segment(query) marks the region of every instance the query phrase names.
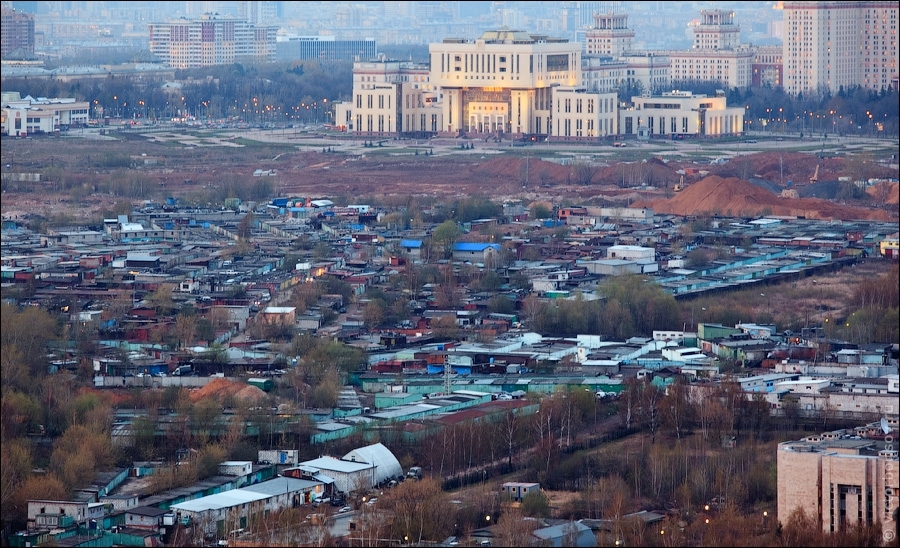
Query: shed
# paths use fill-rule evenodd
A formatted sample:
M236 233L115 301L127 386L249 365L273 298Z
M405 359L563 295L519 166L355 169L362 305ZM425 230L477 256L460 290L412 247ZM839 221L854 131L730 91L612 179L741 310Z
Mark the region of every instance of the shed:
M262 378L249 378L247 381L249 385L257 387L266 392L271 391L274 387L274 383L272 379Z

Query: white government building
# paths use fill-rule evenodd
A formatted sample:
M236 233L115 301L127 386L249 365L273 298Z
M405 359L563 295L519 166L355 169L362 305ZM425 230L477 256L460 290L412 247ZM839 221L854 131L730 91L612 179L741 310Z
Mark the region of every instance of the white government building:
M743 109L727 109L724 97L692 96L679 91L666 94L665 108L679 112L651 113L653 120L642 115L624 114L617 93L618 86L633 79L631 73L640 70L639 80L660 88L668 81L669 57L629 51L631 32L624 28L624 17L596 17L597 24L610 27L589 35L592 53L611 53L622 57L582 57L582 43L504 28L486 32L476 40L450 38L429 45L430 61L428 65L384 59L354 63L353 99L335 104L336 127L351 134L373 137L396 137L465 136L475 139L511 138L538 141L596 141L630 134L643 138L675 135L704 137L743 133ZM661 97L647 95L633 98L634 109L653 109ZM605 33L611 33L609 47Z

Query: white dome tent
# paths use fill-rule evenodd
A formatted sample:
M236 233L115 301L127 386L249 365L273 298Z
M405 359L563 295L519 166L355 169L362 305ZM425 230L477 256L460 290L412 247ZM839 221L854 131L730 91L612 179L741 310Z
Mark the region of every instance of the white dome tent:
M374 477L374 481L376 485L401 477L403 474L402 468L398 460L388 448L380 443L375 444L355 449L346 454L342 459L346 461L359 462L370 464L375 466Z

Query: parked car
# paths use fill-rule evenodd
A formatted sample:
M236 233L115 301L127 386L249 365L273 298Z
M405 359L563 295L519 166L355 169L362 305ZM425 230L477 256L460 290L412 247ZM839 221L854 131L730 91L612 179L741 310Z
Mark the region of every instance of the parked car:
M353 509L349 506L342 506L338 511L340 514L349 512Z

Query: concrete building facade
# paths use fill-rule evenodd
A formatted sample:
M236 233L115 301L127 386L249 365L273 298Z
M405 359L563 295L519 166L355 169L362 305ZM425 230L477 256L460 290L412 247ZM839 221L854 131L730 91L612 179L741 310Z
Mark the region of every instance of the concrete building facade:
M349 61L375 58L377 49L375 40L369 38L357 40L338 40L333 36L298 36L278 35L276 39L276 58L277 62L305 59L328 61L340 60Z
M599 92L589 91L582 87L559 86L553 89L553 121L550 132L550 138L561 138L567 140L580 140L607 137L618 133L618 117L617 92Z
M625 53L634 50L635 31L628 28L627 20L628 16L624 13L595 13L593 27L585 32L584 55L590 55L609 56L615 58L622 57Z
M440 89L431 82L430 68L426 65L394 60L381 59L354 63L353 78L353 100L335 104L335 126L340 130L371 136L433 134L441 130L443 113L440 104Z
M443 121L442 132L449 134L493 135L508 134L534 134L545 135L550 133L553 86L577 86L581 79L581 45L567 40L525 33L503 27L498 30L485 32L478 40L450 39L430 45L432 82L441 88L443 95Z
M2 101L0 119L0 130L5 135L17 137L43 133L47 134L73 126L83 125L87 124L89 117L89 102L77 101L73 98L37 98L29 97L21 98L18 93L4 93Z
M0 18L2 22L0 26L0 55L4 58L17 49L21 49L30 54L34 55L35 39L35 24L34 15L5 7L0 10Z
M743 131L744 108L738 107L728 107L724 93L720 93L715 97L708 97L704 95L695 95L690 92L680 91L674 91L660 95L636 97L632 97L633 107L620 111L620 134L649 137L654 136L672 136L672 138L695 137L715 137L725 135L740 135Z
M193 68L242 62L274 62L276 58L276 27L252 25L245 20L234 19L229 17L222 18L209 14L205 14L198 19L180 19L168 22L155 22L149 24L149 50L167 66L177 68Z
M838 532L852 525L881 523L884 531L896 531L899 486L898 453L893 444L893 438L882 441L825 434L779 444L777 452L778 500L778 521L784 525L795 511L801 510L818 522L824 532Z
M840 89L858 86L877 91L896 87L898 78L898 46L897 41L898 3L890 1L847 2L831 1L784 1L783 30L784 89L792 94L829 91L836 94Z
M747 87L751 84L752 76L751 64L754 56L753 49L740 45L740 27L734 23L734 11L714 9L701 11L700 24L693 28L693 47L689 50L669 51L671 76L672 82L691 81L718 82L726 89L734 87Z

